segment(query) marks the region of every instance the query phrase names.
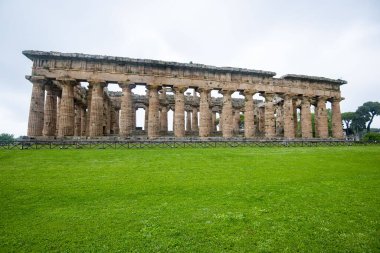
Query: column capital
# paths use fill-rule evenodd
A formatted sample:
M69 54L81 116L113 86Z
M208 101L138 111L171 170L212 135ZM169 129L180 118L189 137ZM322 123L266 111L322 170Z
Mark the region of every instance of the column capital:
M275 95L276 95L275 93L263 92L259 94L266 99L267 100L268 100L272 101Z
M29 75L25 76L25 78L34 84L36 84L45 85L48 80L45 76L27 76Z
M251 90L243 90L245 91L241 91L240 94L241 95L245 96L246 100L249 96L249 98L253 98L251 97L258 92Z
M208 93L212 90L211 89L206 87L207 88L201 87L199 88L197 88L196 91L200 93L204 92Z
M316 99L317 97L317 101L322 101L326 102L329 98L326 96L317 96Z
M104 88L107 84L106 81L102 80L101 80L91 79L93 80L88 80L89 86L93 86L92 87L96 86L100 86Z
M173 87L173 89L175 92L176 93L183 93L189 88L187 87Z
M127 82L118 82L119 87L123 89L128 88L128 89L132 89L136 87L137 86L133 83Z
M221 90L218 92L224 96L229 95L230 96L236 91L228 90Z
M340 102L344 100L346 98L342 97L332 97L328 99L328 101L333 102Z
M153 90L157 90L157 91L161 89L163 87L157 84L148 84L147 83L146 88L148 91Z

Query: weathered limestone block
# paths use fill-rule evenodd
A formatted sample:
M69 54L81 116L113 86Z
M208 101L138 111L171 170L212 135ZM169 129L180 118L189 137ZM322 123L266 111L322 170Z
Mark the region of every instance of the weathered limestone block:
M105 84L104 82L99 81L95 81L91 83L92 87L91 111L90 114L90 132L89 136L92 137L96 137L103 136L103 116L104 104L103 106L104 100L103 95Z
M132 90L135 86L130 84L124 83L120 83L119 85L122 89L121 105L120 116L120 126L119 128L120 136L124 137L129 136L132 134L133 128L133 110L134 110L133 106L132 93L131 88Z
M317 113L318 131L317 133L319 138L328 138L328 122L326 106L326 97L318 97L317 100Z
M265 108L264 106L259 108L259 121L258 119L259 125L258 130L261 135L264 135L265 133Z
M267 138L271 138L275 137L275 128L274 109L273 101L274 97L274 94L270 93L265 93L265 137Z
M276 135L279 136L283 136L284 134L284 123L283 102L281 102L276 105L275 114L275 127Z
M343 99L339 98L332 98L331 102L332 116L332 133L333 137L339 139L343 139L343 131L341 115L340 106L340 101Z
M57 97L57 114L56 127L56 131L55 135L58 136L59 124L60 118L61 98L61 93L60 96Z
M202 138L209 137L210 135L210 117L211 117L210 113L209 104L209 99L208 101L210 90L204 89L199 89L200 95L200 104L199 108L200 112L199 136Z
M62 87L62 92L60 108L60 115L59 122L58 137L73 136L74 134L74 118L75 114L74 107L74 87L78 83L74 80L60 80Z
M33 76L29 80L33 85L30 105L27 136L34 137L42 136L43 132L44 120L44 110L45 90L45 86L46 80L42 77Z
M284 94L283 110L284 116L283 114L284 122L284 138L292 139L295 138L294 117L293 98L293 96L289 94L285 95Z
M44 112L44 121L43 136L54 136L56 135L57 115L57 93L52 86L48 85L45 86L46 94L46 98Z
M254 93L252 92L246 92L244 93L245 97L245 104L244 123L244 132L245 138L252 138L254 135L254 104L253 97Z
M293 118L294 134L296 138L298 135L298 123L297 106L297 100L295 99L293 99Z
M174 133L175 137L179 137L180 138L185 136L185 121L184 114L185 104L185 100L184 93L187 88L181 88L174 88L175 94L175 114L174 112L175 124Z
M233 135L233 124L232 105L232 101L231 96L233 92L234 91L226 90L220 91L223 95L222 120L222 134L224 138L231 138Z
M149 99L148 120L148 138L153 139L159 137L160 124L159 119L159 101L158 92L159 86L154 85L150 85L147 87L149 91Z
M301 126L302 138L312 138L312 125L310 108L310 104L311 98L309 97L304 96L302 99L301 108Z

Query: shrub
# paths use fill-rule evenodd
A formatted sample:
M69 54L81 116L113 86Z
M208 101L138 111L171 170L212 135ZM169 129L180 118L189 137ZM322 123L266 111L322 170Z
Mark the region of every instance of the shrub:
M380 142L380 133L370 132L366 134L365 134L363 138L363 141L376 142Z

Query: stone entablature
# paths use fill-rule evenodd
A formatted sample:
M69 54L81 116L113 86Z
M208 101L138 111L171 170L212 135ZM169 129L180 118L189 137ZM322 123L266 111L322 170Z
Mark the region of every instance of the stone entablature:
M339 103L341 99L340 88L346 81L338 79L289 74L275 79L276 72L240 68L220 67L199 64L170 62L95 55L34 51L23 51L23 54L33 61L32 76L26 76L33 84L28 130L28 135L37 137L44 136L85 136L91 138L119 134L121 138L133 135L136 125L136 109L145 108L145 127L149 138L156 138L167 133L167 112L174 109L174 136L183 138L186 132L193 132L203 138L211 136L219 130L226 139L241 134L239 122L241 112L245 117L244 137L249 138L257 136L264 136L268 138L311 138L311 105L315 105L315 137L328 138L326 102L332 102L333 122L333 138L342 138L341 120ZM146 85L147 95L133 94L132 89L137 85ZM109 92L106 87L110 83L116 83L122 88L122 92ZM301 121L302 131L297 130L297 108L301 110ZM224 97L211 97L211 90L218 90ZM231 98L233 92L239 92L245 99ZM251 98L258 93L265 98L265 102ZM80 86L79 82L89 82L89 89ZM194 88L199 94L186 92L187 88ZM218 130L216 126L216 113L220 114Z

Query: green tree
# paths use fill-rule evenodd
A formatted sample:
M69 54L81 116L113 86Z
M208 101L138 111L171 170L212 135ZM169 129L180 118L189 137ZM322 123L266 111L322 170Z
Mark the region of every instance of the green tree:
M347 136L352 133L351 124L355 116L355 112L345 112L343 113L342 114L342 121L344 122L345 126L346 130L345 128L346 134Z
M374 102L370 101L365 103L357 109L356 113L360 115L364 119L368 122L367 127L366 125L367 132L370 132L370 127L372 123L375 116L380 115L380 103L378 102Z
M0 142L10 142L14 140L14 135L5 133L1 133L3 134L0 134Z

